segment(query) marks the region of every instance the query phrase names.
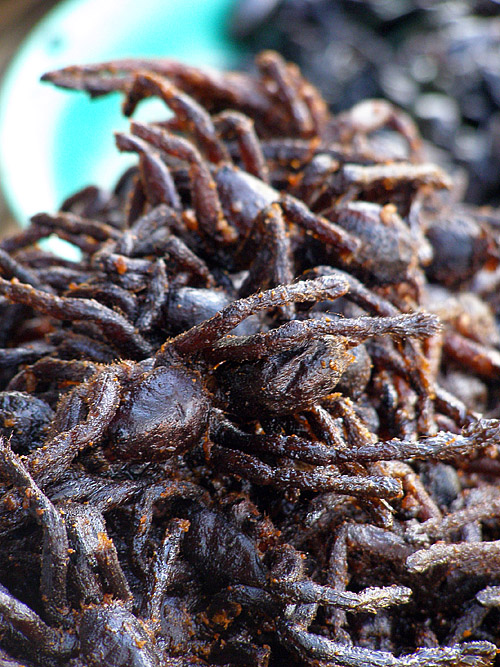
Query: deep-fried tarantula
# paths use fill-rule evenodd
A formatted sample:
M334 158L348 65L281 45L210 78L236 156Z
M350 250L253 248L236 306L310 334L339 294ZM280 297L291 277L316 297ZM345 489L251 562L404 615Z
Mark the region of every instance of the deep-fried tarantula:
M111 195L91 186L66 200L58 213L35 215L28 229L0 242L0 479L3 485L0 507L0 658L10 664L92 666L276 665L423 666L492 665L500 639L498 633L500 528L498 387L500 367L494 290L498 280L498 222L496 214L456 205L452 180L439 168L421 161L421 142L410 118L382 100L367 101L336 117L296 68L271 52L259 55L256 74L210 72L168 61L124 61L64 69L43 77L62 86L87 90L92 96L122 90L127 115L147 96L160 96L174 116L150 125L132 121L129 132L116 134L117 149L137 154L138 165L124 174ZM79 247L82 260L71 263L35 246L53 233Z

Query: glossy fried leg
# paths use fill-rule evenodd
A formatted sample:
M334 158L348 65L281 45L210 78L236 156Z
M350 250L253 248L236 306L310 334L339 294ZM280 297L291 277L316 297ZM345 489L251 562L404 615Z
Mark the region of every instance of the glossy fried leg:
M235 137L238 147L239 153L244 169L264 182L269 184L269 172L259 139L255 131L253 119L241 113L234 111L225 111L212 118L217 130L224 138Z
M334 491L339 494L358 495L364 497L373 497L389 499L399 497L401 493L400 483L393 478L380 476L371 476L363 477L340 475L335 471L327 468L316 469L311 471L298 470L292 467L273 467L265 463L258 458L242 452L222 447L214 444L211 449L209 463L220 469L247 479L258 485L271 486L285 490L294 488L319 492Z
M215 238L225 243L234 240L235 232L228 224L224 217L215 182L204 160L196 148L188 141L159 128L134 122L131 125L132 134L141 138L168 154L185 161L189 164L190 178L194 208L201 232L209 238Z
M181 354L187 354L200 351L210 347L219 339L228 333L251 314L291 303L314 301L321 299L335 299L348 292L348 286L346 282L335 277L326 277L315 280L300 282L290 285L284 285L237 300L219 311L216 315L185 332L163 345L157 356L157 366L161 359L169 350L176 351Z
M11 450L9 444L0 436L0 471L4 482L11 483L29 503L30 510L37 522L41 525L43 532L42 562L40 588L41 598L45 608L46 615L50 623L67 625L67 616L69 611L66 590L66 577L68 561L68 542L64 520L61 514L41 491L18 456Z
M34 611L11 595L6 588L0 585L0 612L1 616L0 625L8 634L13 629L15 641L19 649L19 643L15 633L20 633L22 639L26 641L26 650L34 657L39 657L40 653L62 659L68 659L77 649L78 644L75 635L48 626Z
M115 133L116 146L121 151L135 152L139 154L139 170L142 187L147 201L154 207L163 204L169 205L175 210L181 210L180 198L177 192L174 181L168 167L157 152L153 150L150 144L136 137L123 133Z

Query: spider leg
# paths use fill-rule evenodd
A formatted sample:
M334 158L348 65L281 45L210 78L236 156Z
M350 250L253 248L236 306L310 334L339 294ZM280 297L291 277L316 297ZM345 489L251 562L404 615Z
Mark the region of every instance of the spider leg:
M48 620L52 623L60 625L67 625L69 608L66 591L66 580L68 561L68 541L64 519L61 514L41 491L18 456L13 452L4 438L0 436L0 471L4 480L14 485L29 504L32 514L41 526L43 531L42 559L40 587L41 597Z
M244 337L229 337L216 344L205 354L213 362L226 360L241 361L260 358L287 350L307 341L322 336L338 336L346 339L346 348L357 345L370 337L386 334L396 337L428 337L434 335L439 329L439 321L433 314L422 313L404 314L386 318L378 317L337 318L328 315L307 320L292 320L271 331Z
M156 366L169 351L175 351L181 354L187 354L209 348L220 338L228 333L247 317L257 312L292 303L311 301L316 301L320 299L335 299L346 293L348 286L345 281L334 277L326 277L315 280L299 282L291 285L284 285L237 300L222 309L211 318L180 334L172 340L165 343L157 354Z
M338 225L330 221L325 218L310 211L308 207L300 201L290 195L285 194L280 199L280 203L286 218L291 222L310 232L321 241L332 246L341 259L348 263L356 262L356 253L361 246L361 241Z
M113 226L97 220L80 216L70 212L61 211L52 215L45 213L40 213L32 217L31 222L36 225L40 225L43 228L51 230L51 233L58 233L59 230L63 230L70 234L77 235L79 234L91 237L98 242L104 242L110 239L117 241L120 237L120 232Z
M353 462L361 463L396 460L400 461L417 459L430 460L454 460L461 457L468 457L483 447L494 445L499 437L497 420L481 420L477 425L477 431L475 437L465 428L462 434L447 432L441 432L434 436L423 438L418 441L394 439L375 442L371 433L369 438L361 431L356 430L352 435L358 435L348 447L342 440L339 447L337 440L333 447L328 443L315 442L293 435L266 435L245 433L225 419L213 420L211 434L216 442L225 447L241 450L248 453L257 452L294 459L315 465L328 466ZM439 529L445 530L448 521L440 517ZM491 501L483 506L482 512L489 505L491 514L496 504L491 505ZM404 476L410 473L410 469L405 467L400 474ZM478 433L490 433L482 440Z
M123 133L115 133L116 145L120 151L135 152L139 154L139 169L141 185L147 200L151 206L155 207L161 204L167 204L177 211L182 210L181 202L173 179L169 169L158 153L151 148L150 144L136 137Z
M345 591L350 579L348 563L347 536L347 527L344 523L338 530L336 534L329 554L327 572L327 582L333 590L341 593ZM333 626L333 635L334 639L343 643L350 643L350 637L345 627L347 623L346 611L335 605L326 605L325 612L326 620L327 624Z
M32 285L34 287L48 291L52 291L49 286L45 285L33 271L19 262L7 252L0 247L0 273L6 278L10 279L15 278L21 282Z
M120 373L117 367L110 366L100 372L84 384L79 386L59 404L55 419L62 424L66 422L67 428L49 438L41 450L37 450L25 459L27 468L38 484L43 487L57 480L78 454L86 447L100 441L115 414L119 404L120 386ZM86 406L88 410L87 417L80 422L80 415ZM77 423L72 423L72 418Z
M149 593L146 597L147 601L146 617L152 620L153 625L160 625L162 603L169 587L176 581L177 575L177 570L176 565L180 552L183 538L189 527L189 521L181 519L172 519L168 525L159 550L155 554L149 573Z
M282 582L278 581L273 584L271 590L279 594L281 599L291 603L333 605L345 611L375 613L380 609L400 604L408 604L412 591L406 587L394 585L385 587L373 587L365 589L359 593L355 593L348 591L338 591L329 586L324 586L307 580L294 582Z
M208 158L214 164L231 161L227 150L217 136L213 122L208 112L191 97L177 88L166 78L154 73L143 73L137 75L123 107L125 115L131 115L141 96L156 95L169 106L176 116L177 125L180 130L192 134L196 141L197 145L201 147Z
M85 577L93 585L89 589L81 591L84 604L91 602L100 602L102 598L98 579L96 582L94 570L98 568L113 596L125 602L132 601L132 595L126 578L122 570L114 543L107 534L105 522L101 513L97 508L75 503L68 503L65 507L68 525L68 531L76 548L78 565L75 569L76 578ZM98 596L97 600L88 599L91 593ZM80 585L86 584L85 580L81 580Z
M62 659L68 659L77 649L78 641L75 635L48 626L34 611L11 595L6 588L0 585L0 609L1 619L0 624L8 633L11 628L27 642L27 650L38 658L40 653ZM15 643L19 646L17 638Z
M293 279L293 265L291 253L290 241L280 208L277 204L273 204L262 210L254 224L253 239L255 233L260 235L259 250L250 267L249 273L239 291L239 296L244 297L258 290L291 283ZM282 318L288 320L294 319L294 309L291 304L280 308Z
M412 507L413 511L417 517L425 521L430 518L438 518L442 517L442 513L439 507L424 486L420 478L408 464L395 460L391 460L375 464L378 469L395 478L401 480L405 496L404 500L408 507Z
M61 426L62 431L50 437L42 447L37 449L24 459L28 472L42 488L57 481L81 450L102 438L118 408L120 387L119 373L111 366L98 374L89 381L75 389L60 402L54 422ZM7 533L22 521L22 517L11 509L20 506L19 492L10 491L1 498L2 533ZM88 404L88 413L85 419L80 421L85 410L85 404Z
M276 468L251 455L214 444L211 448L209 462L219 470L223 470L231 474L238 475L258 485L271 486L284 490L292 488L317 492L333 491L342 494L389 499L399 497L401 493L401 484L393 478L381 476L369 476L365 477L357 476L339 475L336 471L327 467L306 471L290 468Z
M289 640L299 653L309 659L314 658L330 665L338 665L342 667L433 667L438 664L443 667L460 667L465 664L478 667L490 664L496 652L496 647L488 641L472 642L428 649L418 649L415 653L397 658L392 653L364 648L350 646L331 641L325 637L308 632L299 626L282 621L279 630L284 640Z
M470 505L462 509L452 512L441 519L437 518L431 518L421 524L417 524L408 529L407 534L410 539L425 537L431 539L449 539L453 532L462 531L472 524L473 525L491 518L500 516L500 499L494 487L488 490L486 488L479 498L469 495L470 501ZM478 539L472 541L481 541L483 536L479 535Z
M454 331L447 329L444 334L443 350L447 356L462 367L466 367L473 373L485 378L495 380L500 377L500 353L496 348L477 342Z
M206 263L187 246L184 241L176 236L171 235L164 244L162 250L167 260L177 263L182 270L188 271L197 279L203 282L206 287L213 287L215 283L214 279Z
M401 362L398 372L408 379L418 396L420 417L419 426L423 434L432 434L433 430L432 423L433 409L432 400L434 396L434 383L430 373L429 365L426 360L416 341L406 340L404 344L408 363ZM349 274L329 267L319 266L311 270L313 275L335 275L345 278L349 284L349 290L345 297L372 313L388 317L397 315L399 311L393 304L368 289L358 280ZM384 363L386 368L388 361L386 357ZM309 277L310 271L305 275Z
M138 218L133 224L129 230L124 232L122 238L116 246L115 251L121 255L136 256L150 255L155 254L154 238L162 230L172 233L182 238L186 231L185 227L178 212L173 208L165 204L161 204Z
M245 171L255 176L269 185L269 172L260 142L255 131L253 119L241 113L234 111L224 111L213 118L214 123L217 130L224 138L234 135L236 140L240 157Z
M63 293L64 297L92 298L104 305L114 309L119 308L129 321L133 321L137 315L137 301L136 296L123 288L106 280L97 282L85 283L72 287Z
M235 231L228 224L224 217L215 182L204 160L196 148L188 141L156 127L135 122L131 122L131 130L134 135L138 136L166 153L184 161L188 162L194 209L201 231L209 238L218 239L225 243L233 241L235 237Z
M97 372L98 366L88 361L73 360L71 361L49 357L44 357L28 367L20 371L10 382L8 386L8 390L20 391L32 393L36 390L37 382L52 382L56 384L65 383L69 385L77 383L79 384L88 380ZM104 361L110 361L109 358Z
M165 262L161 259L157 259L154 264L150 282L141 307L140 313L135 322L136 328L143 332L151 329L160 315L162 307L165 301L169 285L165 266Z
M268 51L260 54L256 60L257 67L263 77L264 85L275 90L276 96L286 112L292 120L291 132L295 135L306 138L320 133L325 116L326 106L324 102L318 94L313 95L313 88L302 79L297 67L285 61L275 52Z
M473 576L489 575L487 576L498 576L500 569L500 540L486 542L463 542L459 544L438 542L425 549L417 551L408 557L406 561L407 570L411 573L423 573L437 566L445 564L448 568L457 569L464 573Z
M233 72L222 73L209 69L202 69L186 65L167 59L124 59L83 66L72 66L46 73L43 79L61 87L87 91L92 96L105 95L114 91L129 92L139 72L155 73L168 79L203 105L209 110L213 108L230 108L243 111L254 117L266 127L268 125L283 132L283 122L286 118L286 114L282 112L277 116L277 109L280 105L276 95L270 93L263 84L262 80L254 76ZM315 102L316 116L320 119L326 116L326 108L318 98ZM311 91L304 86L304 100L311 106ZM128 104L133 104L130 93Z
M193 484L186 482L178 482L167 480L164 482L156 484L144 490L141 499L137 502L134 520L134 529L131 547L131 553L138 572L143 575L150 569L146 555L147 546L150 539L150 534L153 522L153 513L156 503L166 502L170 499L180 498L185 499L199 499L202 493L200 489Z
M383 127L390 127L400 133L407 141L410 148L411 155L414 159L418 159L421 151L421 138L417 127L411 117L385 100L379 99L369 99L358 103L349 110L337 115L334 126L338 133L342 142L350 143L356 135L367 135Z
M18 367L18 366L32 363L53 352L54 348L51 344L40 343L42 344L29 345L13 348L0 348L0 369L11 368Z
M400 187L404 184L413 189L423 185L428 185L436 189L452 189L452 182L448 175L439 167L431 163L414 164L407 162L395 162L387 164L366 165L346 164L341 168L341 177L346 195L342 197L343 204L364 192L372 190L378 187L384 187L387 191Z
M460 616L453 625L446 638L446 644L457 644L465 637L471 637L482 624L491 609L480 604L476 600L472 600L465 608Z
M83 610L79 631L81 650L87 665L108 665L112 667L126 667L130 666L145 667L159 667L165 663L150 629L121 603L113 603L108 605L90 606Z

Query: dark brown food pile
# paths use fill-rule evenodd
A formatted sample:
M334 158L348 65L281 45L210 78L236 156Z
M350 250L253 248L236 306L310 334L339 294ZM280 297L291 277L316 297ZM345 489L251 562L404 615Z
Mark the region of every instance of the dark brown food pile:
M457 203L451 181L438 167L419 161L419 137L411 120L388 103L367 101L335 117L296 68L269 51L259 56L255 75L204 71L169 61L126 61L66 69L45 76L56 84L98 95L122 90L127 115L147 96L159 96L174 113L166 120L148 125L132 122L129 133L116 135L119 150L137 153L137 166L125 174L111 195L91 186L66 201L58 214L37 214L27 230L0 243L1 496L0 505L0 660L10 665L132 666L191 665L403 667L492 665L500 639L500 446L498 249L500 222L497 213ZM38 248L36 242L53 233L81 248L82 260L72 263ZM382 126L392 131L382 144L375 131ZM392 159L404 139L407 159Z

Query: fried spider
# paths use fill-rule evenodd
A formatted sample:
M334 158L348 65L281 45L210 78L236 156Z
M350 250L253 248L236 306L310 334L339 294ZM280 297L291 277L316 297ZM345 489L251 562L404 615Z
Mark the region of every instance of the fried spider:
M66 199L59 212L34 215L29 228L0 243L0 661L44 667L200 665L401 667L492 666L500 639L498 631L500 426L497 304L499 215L457 205L457 189L442 169L421 160L419 135L410 119L383 100L367 101L335 117L294 66L268 51L258 58L256 73L219 73L165 61L122 61L65 69L44 78L97 95L121 90L128 116L145 97L158 97L170 110L155 123L132 122L128 131L115 134L117 148L137 160L109 194L92 185ZM79 248L79 261L62 260L36 244L53 234Z
M250 421L256 411L273 416L307 409L332 392L352 359L347 350L373 335L388 334L398 337L425 337L437 332L437 319L424 313L392 317L340 319L330 318L292 321L272 331L248 337L224 337L245 318L257 312L286 304L338 298L349 290L349 283L338 276L325 276L317 279L280 287L233 302L210 319L164 343L155 356L142 362L111 365L69 394L60 405L54 420L58 430L42 453L36 452L29 467L38 480L53 481L85 446L103 441L110 454L121 459L146 460L163 460L199 444L207 430L210 420L210 388L214 394L215 406L222 405L227 413L245 414ZM280 472L256 461L250 466L251 456L229 452L215 444L210 456L219 466L225 459L232 472L248 476L254 481L303 488L345 491L355 491L356 481L342 478L326 470L322 473L304 473L288 470L284 479ZM50 315L66 318L81 317L87 305L90 317L97 308L88 300L53 297L28 286L1 280L0 289L11 300L29 305ZM369 478L360 481L358 492L368 495L372 493L397 494L399 490L387 481L373 480L373 490ZM86 407L96 397L109 408L105 426L102 411L99 433L90 428L92 407L85 418ZM214 350L219 362L214 370L187 363L187 355L210 355ZM96 320L100 326L106 326L108 311L102 306L104 324ZM212 387L203 379L202 371L216 384ZM71 310L73 302L78 304L78 311ZM64 462L62 468L54 464Z

